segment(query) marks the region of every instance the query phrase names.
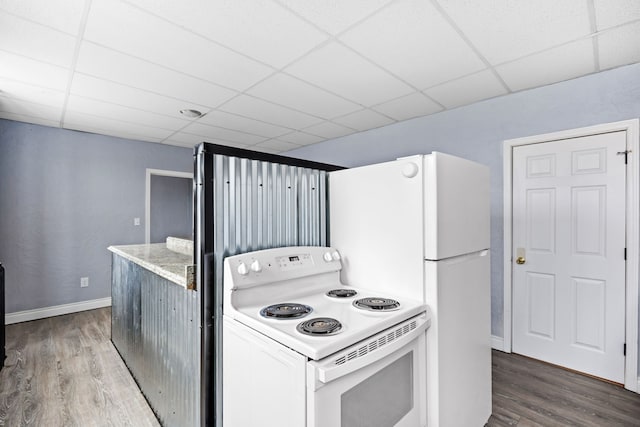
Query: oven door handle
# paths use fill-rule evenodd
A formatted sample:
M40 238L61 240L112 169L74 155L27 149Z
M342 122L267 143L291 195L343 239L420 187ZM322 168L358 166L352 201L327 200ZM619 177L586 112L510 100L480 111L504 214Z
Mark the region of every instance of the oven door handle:
M383 332L346 349L324 361L310 361L307 366L308 372L315 385L316 390L322 386L320 383L326 384L337 379L354 372L382 359L393 353L411 342L425 332L430 325L430 320L424 312L416 318L418 323L415 329L384 345L378 346L373 350L369 350L373 344L378 342L380 338L390 333L388 331ZM344 363L335 363L342 358L342 356L346 357ZM358 355L349 359L349 355L354 353Z

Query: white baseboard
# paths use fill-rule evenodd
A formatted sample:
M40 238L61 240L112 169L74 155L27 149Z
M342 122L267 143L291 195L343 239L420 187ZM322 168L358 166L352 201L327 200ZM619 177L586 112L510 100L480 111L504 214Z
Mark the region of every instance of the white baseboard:
M5 324L12 324L40 319L67 314L111 306L111 297L96 299L92 300L42 308L9 313L5 313Z
M493 335L491 337L491 343L492 349L498 350L500 351L504 351L504 341L503 337L500 337Z

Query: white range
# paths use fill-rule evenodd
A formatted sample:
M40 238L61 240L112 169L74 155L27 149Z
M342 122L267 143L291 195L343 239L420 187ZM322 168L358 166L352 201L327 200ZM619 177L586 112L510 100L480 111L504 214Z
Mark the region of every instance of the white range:
M340 282L341 258L336 249L323 247L288 247L247 253L226 258L224 266L223 343L223 422L226 427L238 427L254 425L303 427L350 426L409 427L426 426L426 353L425 332L431 323L427 307L422 301L385 292L347 286Z

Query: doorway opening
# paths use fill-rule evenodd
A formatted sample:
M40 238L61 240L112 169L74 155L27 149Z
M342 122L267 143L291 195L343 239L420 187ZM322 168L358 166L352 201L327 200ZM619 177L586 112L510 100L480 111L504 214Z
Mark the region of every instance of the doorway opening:
M154 169L146 169L145 212L145 243L160 243L165 241L168 236L192 239L193 229L193 174L184 172Z

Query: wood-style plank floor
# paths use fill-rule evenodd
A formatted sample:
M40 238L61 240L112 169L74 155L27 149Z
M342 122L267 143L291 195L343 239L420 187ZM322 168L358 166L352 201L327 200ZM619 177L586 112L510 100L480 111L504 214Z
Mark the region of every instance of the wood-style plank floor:
M79 426L159 426L158 422L121 359L110 341L110 307L6 326L7 357L0 375L0 426Z
M623 426L640 427L640 396L621 387L521 356L493 351L492 364L493 388L493 413L488 425L492 427L512 426L525 427L543 426L547 427L560 426L605 427Z
M106 308L7 326L7 359L0 375L0 426L136 426L158 426L158 422L110 341L110 309ZM493 351L493 414L488 423L490 427L516 426L525 427L581 426L586 427L640 426L640 396L616 386L523 357Z

